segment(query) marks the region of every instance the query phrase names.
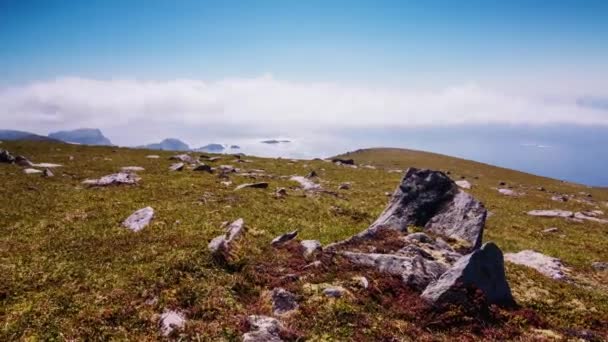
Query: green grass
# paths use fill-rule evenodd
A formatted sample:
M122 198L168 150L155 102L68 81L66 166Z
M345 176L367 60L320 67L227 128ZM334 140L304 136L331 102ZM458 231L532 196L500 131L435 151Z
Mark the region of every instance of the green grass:
M592 270L589 264L594 261L608 261L608 226L590 222L581 223L531 217L524 214L528 210L550 208L575 210L592 209L591 205L572 201L561 203L550 201L551 192L578 195L580 191L588 192L600 210L608 211L608 190L594 189L464 160L429 153L391 149L371 149L348 154L359 163L376 165L378 169L353 169L321 161L297 161L246 157L254 162L237 164L230 156L215 164L229 164L246 169L263 169L276 176L304 175L315 169L325 189L336 190L341 182L352 182L352 190L340 191L341 197L326 195L307 197L294 187L284 200L273 197L276 188L297 186L285 178L263 178L271 184L268 189L245 189L234 193L234 186L252 180L232 175L233 186L225 188L216 175L188 171L168 172L170 152L32 142L3 142L0 147L38 162L61 163L53 178L25 175L19 166L0 164L0 340L33 339L113 339L152 340L160 338L157 327L158 314L166 307L187 311L189 321L184 338L205 340L239 340L242 317L264 308L258 299L266 288L255 268L260 262L277 262L283 258L268 246L271 239L284 232L299 228L301 239L317 239L325 244L346 238L366 228L383 209L387 201L386 192L392 192L399 182L402 174L386 172L391 168L423 167L449 171L454 180L464 176L475 185L471 193L483 202L493 214L488 221L484 240L496 242L505 252L533 249L562 259L572 270L576 283L557 283L526 268L508 265L508 277L518 302L525 308L536 311L554 329L593 328L608 317L607 277ZM381 332L406 339L416 339L415 319L393 315L374 302L343 299L333 303L321 298L309 298L299 314L285 322L309 339L327 339L372 338ZM245 220L247 232L236 250L232 267L221 267L212 261L206 247L209 240L223 232L220 224L241 217ZM143 166L140 185L103 188L86 188L81 181L116 172L123 166ZM151 205L157 213L150 226L136 234L119 225L132 211ZM503 180L526 195L518 198L502 196L494 189ZM331 272L327 275L316 275L326 282L340 281L341 275ZM547 227L558 227L560 232L551 236L540 232ZM359 319L369 323L357 334ZM438 338L447 338L446 332L430 331ZM162 159L146 159L147 154L160 154ZM302 291L303 280L292 291ZM146 303L150 298L157 298L157 303ZM541 185L547 192L537 191Z

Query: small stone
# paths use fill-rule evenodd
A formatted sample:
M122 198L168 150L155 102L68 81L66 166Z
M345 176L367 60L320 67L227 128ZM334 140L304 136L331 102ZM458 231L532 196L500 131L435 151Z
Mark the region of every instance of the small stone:
M144 171L146 170L142 167L138 166L126 166L128 167L123 167L122 166L121 171L126 172L133 172Z
M498 189L498 192L503 195L508 196L518 196L518 193L510 189L509 189L502 188Z
M315 253L322 250L322 246L320 242L316 240L304 240L300 242L300 243L304 250L303 254L305 258L307 258L311 256Z
M306 178L313 178L318 176L317 172L314 170L312 170L307 176L306 174Z
M208 165L201 163L193 168L193 171L201 171L209 173L213 173L214 172L212 167Z
M241 217L228 226L225 233L215 238L208 244L208 248L214 256L218 256L222 253L230 251L231 244L235 239L243 233L244 227L244 221Z
M275 238L271 241L271 245L275 247L276 247L295 238L298 234L298 230L294 230L294 231L286 233Z
M147 155L146 158L151 159L158 159L161 157L158 155Z
M231 165L221 165L217 168L221 169L219 170L226 173L232 173L237 172L237 169L235 168Z
M120 184L129 185L133 185L137 184L140 179L135 173L129 173L122 172L113 174L102 177L98 179L87 179L82 183L91 186L99 186L122 185Z
M22 171L26 174L39 174L43 172L43 171L36 169L31 168L27 168Z
M292 181L298 182L303 190L308 191L314 191L321 190L321 186L320 185L313 182L307 178L306 177L298 176L293 176L289 179Z
M343 296L346 292L346 290L342 287L338 286L334 286L332 287L328 287L323 290L323 294L328 297L335 298L339 298Z
M349 190L351 187L351 183L347 182L343 183L341 183L338 188L338 190Z
M131 215L123 222L123 226L135 232L139 231L146 227L150 223L154 216L154 211L152 207L148 207L138 210Z
M544 192L547 190L545 188L541 186L542 187L537 187L537 191Z
M287 196L287 190L284 188L278 188L275 193L275 197L278 198L282 198Z
M358 284L361 288L366 289L369 287L369 282L367 278L362 276L354 276L352 279L354 282Z
M562 195L551 196L551 200L559 202L567 202L568 200L568 198L566 196Z
M526 213L531 216L544 217L553 217L568 218L572 218L574 217L574 213L570 211L560 210L533 210Z
M169 169L171 171L182 171L185 165L184 163L180 162L181 163L176 163L171 165Z
M459 187L463 189L470 189L472 188L472 184L469 181L465 180L458 180L460 181L455 181L455 184Z
M47 168L48 169L43 170L42 176L47 178L51 177L55 176L54 175L51 170Z
M182 329L185 325L186 321L185 316L180 312L168 310L161 315L160 320L160 329L163 336L169 336L174 331L178 329Z
M590 265L597 271L608 271L608 262L594 262Z
M221 185L228 187L232 185L232 182L230 181L223 181L219 183L223 184Z
M274 288L271 295L273 311L274 315L282 315L288 313L297 309L298 305L296 296L292 293L282 288Z
M548 228L542 231L544 233L555 233L559 231L559 229L555 227L552 227Z
M248 183L242 184L238 186L233 190L236 191L246 188L250 188L263 189L268 188L269 184L266 182L260 182L256 183Z

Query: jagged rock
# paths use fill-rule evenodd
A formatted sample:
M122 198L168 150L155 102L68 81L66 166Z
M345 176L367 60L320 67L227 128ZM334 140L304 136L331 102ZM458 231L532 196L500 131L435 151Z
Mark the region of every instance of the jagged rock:
M275 238L271 241L271 245L275 247L276 247L295 238L298 234L298 230L294 230L294 231L286 233Z
M316 171L315 170L311 170L309 174L304 177L311 179L309 178L312 178L317 177L318 175Z
M185 164L181 162L179 163L175 163L170 166L169 170L172 171L182 171L185 165Z
M340 184L338 188L338 190L349 190L351 187L351 183L347 182Z
M322 245L319 241L315 240L304 240L300 242L300 243L304 250L303 254L305 258L307 258L311 256L315 253L322 250Z
M280 334L283 328L280 322L276 319L271 317L253 315L248 317L248 321L251 331L243 335L243 342L282 342Z
M239 236L243 233L244 228L244 222L242 218L239 218L228 226L225 233L215 238L208 244L208 248L213 255L219 255L229 251L231 243Z
M340 298L341 297L346 293L346 289L342 287L338 286L334 286L326 288L323 290L323 294L328 297L336 298Z
M179 154L181 155L176 155L169 158L171 160L177 160L184 163L194 164L198 161L195 158L187 154Z
M139 231L146 227L150 223L154 216L154 212L153 208L149 207L145 207L136 211L125 220L122 224L125 227L135 232Z
M22 171L26 174L38 174L42 173L42 171L37 169L29 168L27 168Z
M366 253L350 252L339 253L349 260L349 261L359 265L367 266L376 268L378 271L394 275L401 276L403 282L408 285L421 289L437 278L446 271L447 267L441 263L418 256L414 257L389 254Z
M567 202L568 200L568 198L566 196L562 195L551 196L551 200L559 202Z
M160 331L163 336L169 336L174 330L178 329L182 329L185 325L186 321L185 317L182 313L177 311L167 310L161 314L160 319Z
M461 188L464 189L470 189L472 188L472 184L469 181L465 180L457 180L459 181L455 181L455 184Z
M524 250L517 253L505 253L505 260L517 264L522 265L536 269L539 272L553 279L560 280L566 279L567 277L566 273L567 269L559 259L542 254L532 250Z
M201 171L209 173L213 173L214 171L212 167L208 165L204 164L200 163L202 164L200 164L193 168L193 171Z
M33 167L33 163L23 156L19 155L15 157L14 163L20 166L25 167Z
M438 279L430 284L424 291L421 296L426 300L434 304L442 304L449 303L453 304L466 305L470 303L470 298L468 298L466 289L471 287L482 291L488 303L492 304L511 305L515 303L505 276L503 255L501 250L494 244L490 242L485 244L480 248L460 259Z
M352 159L348 159L334 158L330 160L334 163L346 165L354 165L354 160Z
M284 188L278 188L275 193L275 197L278 198L282 198L287 196L287 190Z
M47 168L48 169L44 169L42 173L42 176L45 177L50 178L48 177L53 177L54 175L51 170Z
M128 185L133 185L137 184L140 179L135 173L129 173L122 172L113 174L102 177L98 179L87 179L82 183L91 186L102 186L119 185L123 184Z
M146 170L142 167L138 166L126 166L128 167L123 167L122 166L121 171L126 172L133 172L144 171Z
M560 210L533 210L526 213L531 216L544 217L555 217L568 218L572 218L574 217L574 213L570 211Z
M15 162L15 158L9 151L0 149L0 162L3 163L7 163L11 164Z
M597 271L607 271L608 269L608 262L594 262L590 265Z
M551 227L549 228L548 228L544 230L543 229L543 233L554 233L559 231L560 230L556 227Z
M269 184L266 182L259 182L257 183L248 183L242 184L238 186L233 190L237 191L240 190L244 188L252 188L263 189L268 188Z
M303 190L308 191L314 191L321 190L321 186L306 178L307 177L297 176L293 176L289 179L292 181L298 182Z
M161 157L158 155L147 155L146 158L151 159L158 159Z
M296 296L292 293L282 288L274 288L271 295L273 311L274 315L282 315L290 312L297 309L298 305Z

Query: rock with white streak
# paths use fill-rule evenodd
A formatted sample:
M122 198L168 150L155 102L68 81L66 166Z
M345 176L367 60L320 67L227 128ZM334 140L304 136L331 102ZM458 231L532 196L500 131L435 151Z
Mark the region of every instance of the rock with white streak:
M293 240L297 235L299 230L295 230L281 235L275 238L271 241L271 245L275 247L279 246L287 242Z
M133 185L137 184L140 179L135 173L129 173L121 172L119 173L113 174L102 177L98 179L87 179L82 183L90 186L94 186L98 187L116 185Z
M505 253L505 260L509 261L509 262L533 268L542 274L556 280L562 280L566 279L568 270L559 259L545 255L541 253L531 250L524 250L517 253Z
M170 336L175 330L182 329L185 325L186 321L185 317L182 313L177 311L167 310L161 314L160 321L160 331L163 336Z
M281 342L283 341L280 336L281 331L284 329L280 322L275 318L264 316L253 315L248 317L248 322L251 330L243 335L243 342Z
M154 209L150 207L147 207L140 209L135 212L126 219L122 224L125 227L135 232L137 232L149 225L154 216Z

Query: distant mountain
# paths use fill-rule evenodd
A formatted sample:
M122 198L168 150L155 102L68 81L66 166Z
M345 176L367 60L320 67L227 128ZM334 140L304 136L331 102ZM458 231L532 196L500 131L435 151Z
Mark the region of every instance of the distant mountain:
M261 143L270 144L289 143L292 141L288 140L278 140L272 139L270 140L265 140L261 141Z
M13 130L0 130L0 140L4 140L8 141L17 140L40 141L53 141L57 142L58 140L28 132Z
M83 129L79 129L68 131L62 131L51 133L50 132L49 137L55 139L70 143L74 143L86 145L112 145L111 141L106 137L102 133L99 129L91 129L85 128Z
M240 149L240 146L236 145L232 145L231 144L230 149Z
M144 148L157 150L178 151L187 151L191 148L185 143L178 139L172 138L168 138L163 140L159 143L150 144L140 147Z
M225 149L224 145L220 144L212 143L207 145L206 145L197 149L196 150L196 151L214 153L220 153L224 151Z

